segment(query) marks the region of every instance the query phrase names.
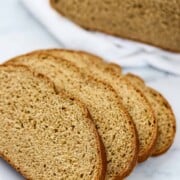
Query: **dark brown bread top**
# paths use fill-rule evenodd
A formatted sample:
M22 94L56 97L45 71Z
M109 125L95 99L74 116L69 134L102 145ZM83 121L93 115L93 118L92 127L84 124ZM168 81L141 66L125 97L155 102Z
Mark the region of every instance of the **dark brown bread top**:
M151 154L153 149L156 142L157 134L157 122L154 117L152 110L149 103L142 93L133 86L123 78L119 74L119 69L118 65L105 65L103 60L101 60L97 57L88 53L80 51L65 50L57 49L48 49L50 50L38 51L48 53L51 55L67 59L67 60L76 64L81 70L87 74L93 75L95 77L111 85L115 89L119 96L121 101L128 111L136 126L140 145L138 158L139 162L146 160Z
M70 62L59 58L54 57L44 53L32 53L27 55L19 57L15 59L10 61L9 63L19 64L23 64L27 65L36 71L45 74L55 83L57 90L60 88L63 88L74 96L79 98L87 107L90 112L93 119L94 120L105 145L107 156L107 179L122 178L129 174L130 172L136 164L137 158L137 149L138 151L137 137L134 125L131 119L119 100L119 98L116 93L112 88L112 87L84 73L78 68Z
M42 75L31 72L27 67L19 66L4 65L0 67L0 136L0 156L10 163L18 171L28 179L64 179L95 179L100 180L104 179L106 166L105 150L97 132L94 124L89 115L88 111L82 103L67 95L62 92L56 93L54 86L49 79Z
M160 93L153 89L145 85L144 80L139 77L135 75L131 74L127 74L125 77L133 84L142 91L143 91L148 100L151 104L153 110L155 114L155 118L157 119L158 125L158 133L157 142L153 151L152 155L155 156L160 155L168 150L171 146L173 142L175 135L176 130L176 126L175 117L171 107L168 102Z
M77 0L50 0L52 7L65 16L81 26L87 29L102 31L111 34L126 38L143 42L157 46L171 51L180 52L180 0L175 0L171 1L165 0L114 0L107 1L97 0L83 0L85 1Z

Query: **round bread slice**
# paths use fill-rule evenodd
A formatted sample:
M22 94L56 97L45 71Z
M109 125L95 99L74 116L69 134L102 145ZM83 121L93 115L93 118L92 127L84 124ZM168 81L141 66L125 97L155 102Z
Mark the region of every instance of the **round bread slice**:
M176 130L176 126L175 117L171 107L168 102L160 93L153 89L145 85L144 81L139 77L135 75L131 74L127 74L125 77L133 84L143 92L147 98L151 105L155 115L156 120L157 118L158 128L158 133L157 142L153 151L152 154L154 156L160 155L168 150L171 146L173 142L175 135Z
M114 90L108 85L84 73L72 63L68 61L58 58L52 56L44 53L31 53L31 54L19 57L8 63L21 64L27 65L32 69L43 74L47 75L56 85L56 89L63 88L74 96L78 98L85 104L89 111L103 140L106 149L107 159L107 172L106 179L120 179L128 175L136 164L137 160L137 154L138 150L137 137L135 127L131 119L119 100L119 98Z
M36 75L25 67L21 66L14 66L9 65L5 66L0 66L0 139L0 156L10 163L13 167L28 179L79 179L100 180L104 179L106 166L105 151L99 137L94 124L89 115L85 107L79 101L67 96L59 90L59 94L57 94L52 83L44 76L40 75Z
M156 142L157 136L157 122L155 118L151 107L148 101L145 96L122 76L119 75L119 70L117 74L118 66L115 66L116 71L110 69L114 68L114 65L110 66L104 63L104 61L93 55L81 51L61 50L55 49L48 50L42 51L52 55L58 57L64 58L71 62L75 63L81 70L87 74L93 75L102 81L112 86L118 94L122 103L127 110L135 124L138 134L139 142L139 146L138 161L141 162L146 160L151 154Z

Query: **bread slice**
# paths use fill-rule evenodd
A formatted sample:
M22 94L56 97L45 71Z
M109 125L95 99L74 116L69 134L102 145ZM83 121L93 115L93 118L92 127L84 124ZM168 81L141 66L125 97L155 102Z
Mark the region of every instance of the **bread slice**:
M95 0L50 0L52 7L65 16L81 26L87 29L95 30L96 31L100 31L125 38L139 41L154 45L171 51L180 52L180 1L178 0L171 1L167 0L107 0L109 1Z
M145 85L144 81L139 77L132 74L127 74L126 77L129 81L142 91L144 92L144 93L151 105L158 123L158 133L157 142L153 151L152 154L154 156L160 155L168 150L171 146L173 142L175 135L176 130L176 126L175 117L171 107L168 102L160 93L153 89Z
M31 53L31 54L19 57L8 63L21 64L27 65L32 69L43 74L46 74L55 84L58 91L60 87L63 88L73 95L81 100L87 107L95 123L99 133L101 136L105 145L107 157L107 172L106 179L120 179L128 175L133 168L136 164L137 158L137 152L138 148L136 131L133 122L124 108L120 103L119 98L114 90L108 85L104 83L99 81L94 78L83 73L76 66L69 62L60 58L56 58L50 55L43 53Z
M52 83L48 79L41 75L35 75L25 67L21 66L8 66L0 66L0 135L0 155L6 160L28 179L90 179L88 180L97 179L99 180L104 179L106 163L105 155L105 151L99 137L94 124L89 115L87 110L83 104L59 91L59 94L57 94Z
M153 112L149 103L142 93L129 83L125 79L112 70L112 66L108 68L107 63L105 66L103 61L98 61L96 56L94 56L88 53L76 51L61 50L55 49L57 50L49 50L43 51L55 56L64 58L74 63L83 71L87 74L91 74L95 76L99 79L111 85L115 89L123 104L127 109L136 126L138 134L140 147L139 148L139 153L138 158L139 162L146 160L151 154L153 149L156 142L157 134L157 122L154 116ZM117 69L117 65L115 68ZM118 73L119 74L119 70Z

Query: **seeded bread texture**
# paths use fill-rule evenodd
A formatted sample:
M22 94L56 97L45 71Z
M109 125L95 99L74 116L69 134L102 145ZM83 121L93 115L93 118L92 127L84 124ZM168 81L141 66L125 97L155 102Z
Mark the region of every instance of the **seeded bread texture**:
M104 179L105 169L105 151L101 143L94 124L90 118L87 110L80 102L68 96L61 92L57 94L54 89L54 85L48 79L41 75L36 75L30 71L26 67L18 66L11 66L0 66L0 135L0 155L20 172L28 179L49 179L90 179Z
M27 65L31 68L40 73L45 74L55 83L57 89L62 88L66 90L74 96L79 98L87 107L95 123L99 133L101 136L105 145L107 157L107 172L106 179L120 179L128 175L136 164L137 159L138 145L136 130L132 121L128 114L120 102L119 98L114 90L108 85L93 78L82 72L74 65L72 63L62 59L54 57L44 53L31 53L31 54L19 57L15 59L10 61L9 63L19 64L23 64Z
M66 59L74 63L83 71L88 74L93 75L99 79L111 85L115 89L119 96L122 103L127 109L136 126L138 134L139 140L139 153L138 158L139 162L146 160L151 154L153 149L156 142L157 134L157 122L154 116L153 112L149 103L142 93L124 79L121 76L117 75L117 69L120 69L116 65L106 66L102 63L104 61L96 61L96 57L90 54L82 52L75 51L61 50L46 50L46 52L54 56L61 57ZM115 72L113 71L115 66ZM119 75L119 70L118 73Z
M144 81L139 77L132 74L127 74L126 77L129 81L142 91L144 92L144 93L151 105L158 123L158 133L157 142L153 151L152 154L154 156L160 155L168 150L171 146L173 142L175 135L176 130L176 126L175 117L171 107L168 102L160 93L153 89L145 85Z
M100 0L83 0L85 1L77 0L51 0L51 5L59 12L79 25L88 29L100 31L119 36L125 38L136 40L157 46L171 51L180 52L180 0L174 0L170 1L166 0L115 0L104 1Z

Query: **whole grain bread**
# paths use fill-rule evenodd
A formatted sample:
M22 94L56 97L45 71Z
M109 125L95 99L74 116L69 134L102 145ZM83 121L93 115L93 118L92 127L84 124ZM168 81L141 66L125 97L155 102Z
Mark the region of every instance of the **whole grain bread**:
M35 53L37 52L22 56L10 61L9 63L18 64L24 64L29 66L29 67L37 72L47 75L55 84L57 90L62 88L70 93L75 97L79 98L87 107L95 123L99 133L101 136L105 145L107 157L107 172L106 179L120 179L128 175L136 164L137 160L138 145L138 141L135 127L129 115L126 111L124 107L119 100L118 96L112 87L84 73L71 62L64 60L61 58L57 58L45 53Z
M89 115L88 111L82 103L63 93L59 89L59 94L56 93L54 86L49 79L42 75L36 75L24 66L16 66L6 65L0 67L0 136L0 155L20 172L27 179L45 180L68 179L95 179L100 180L104 179L106 166L105 150L97 132L94 124Z
M52 7L65 16L81 26L92 30L102 31L111 34L126 38L143 42L157 46L171 51L180 52L180 0L175 0L171 1L165 0L112 0L105 1L99 0L83 0L85 1L77 0L50 0Z
M175 135L176 130L176 126L175 117L171 107L166 99L158 92L152 88L149 87L145 85L144 80L139 77L132 74L127 74L125 77L133 84L142 91L144 92L144 93L151 105L155 115L156 120L157 118L158 128L158 133L157 142L153 151L152 154L154 156L160 155L168 150L171 146L173 142Z
M139 153L138 158L139 162L146 160L151 154L153 149L156 142L157 134L157 122L154 116L153 112L149 103L142 93L127 81L123 77L119 75L119 69L118 65L112 65L108 66L103 60L99 61L96 56L81 51L61 50L56 49L54 50L45 50L44 52L48 53L54 56L64 58L76 64L81 70L87 74L93 75L99 79L111 85L115 89L119 96L122 103L127 109L136 126L138 134L139 142Z

